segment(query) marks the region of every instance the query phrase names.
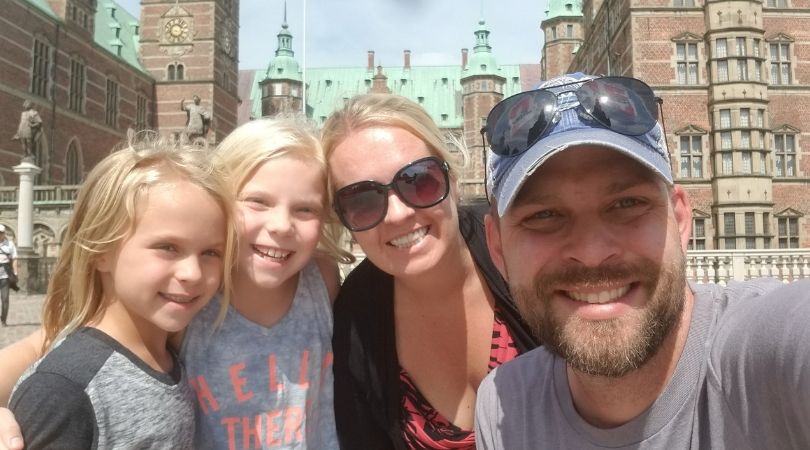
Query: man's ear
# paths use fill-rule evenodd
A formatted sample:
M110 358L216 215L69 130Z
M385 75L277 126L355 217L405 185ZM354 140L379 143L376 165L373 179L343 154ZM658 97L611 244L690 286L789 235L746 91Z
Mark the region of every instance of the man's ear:
M504 279L508 280L500 236L500 225L498 219L494 218L491 213L487 213L484 218L487 246L491 258L496 267L499 271Z
M679 184L672 187L672 196L671 196L675 218L678 226L678 230L682 246L682 250L685 252L691 237L692 225L692 210L688 195L684 189Z

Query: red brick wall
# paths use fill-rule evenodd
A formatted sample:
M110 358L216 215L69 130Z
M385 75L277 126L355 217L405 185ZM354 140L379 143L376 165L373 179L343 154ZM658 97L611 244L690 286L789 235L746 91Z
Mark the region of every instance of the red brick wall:
M22 152L21 144L10 140L16 130L24 99L31 99L43 120L43 144L49 150L50 176L52 183L57 184L65 180L63 171L66 150L71 140L77 137L85 172L108 153L125 135L127 128L135 123L137 94L147 98L147 108L152 109L154 94L152 77L128 65L87 39L86 33L76 33L73 27L61 27L57 38L57 28L52 19L25 3L14 0L0 0L0 8L3 12L0 22L0 48L4 49L0 56L0 123L6 124L0 128L0 172L6 185L16 184L17 178L10 168L18 163ZM56 66L53 74L54 90L53 100L30 94L33 45L35 37L41 37L52 46ZM68 109L71 58L79 57L85 65L85 109L81 114ZM106 126L105 119L106 85L107 77L117 80L119 87L118 120L114 127Z

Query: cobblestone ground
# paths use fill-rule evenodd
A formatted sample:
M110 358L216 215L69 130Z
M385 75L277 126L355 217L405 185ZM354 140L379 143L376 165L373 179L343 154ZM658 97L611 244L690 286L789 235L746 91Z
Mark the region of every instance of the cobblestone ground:
M43 299L43 295L25 295L15 294L12 290L10 300L10 308L7 322L8 326L4 327L0 326L0 348L12 343L29 334L39 327L41 322L41 307Z

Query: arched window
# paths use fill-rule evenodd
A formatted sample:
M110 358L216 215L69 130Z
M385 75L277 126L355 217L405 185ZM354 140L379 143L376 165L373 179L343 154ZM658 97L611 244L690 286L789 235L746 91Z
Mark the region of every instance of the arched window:
M167 79L171 81L178 81L184 79L184 65L180 63L175 63L169 65L167 69Z
M65 166L65 184L72 185L76 185L81 183L81 168L78 147L75 139L70 144L66 153Z

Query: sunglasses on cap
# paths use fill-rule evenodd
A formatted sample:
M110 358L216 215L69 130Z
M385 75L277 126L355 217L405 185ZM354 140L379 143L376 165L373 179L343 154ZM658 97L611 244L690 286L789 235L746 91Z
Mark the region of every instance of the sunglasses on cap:
M660 98L656 97L651 88L645 83L637 79L625 77L603 77L583 81L579 81L518 93L498 103L488 115L486 125L483 130L493 152L502 156L513 156L524 152L540 139L558 119L560 96L572 92L566 91L558 94L550 90L569 85L582 84L573 91L585 113L606 128L621 134L633 136L643 135L655 127L658 115Z
M350 230L356 232L370 229L381 223L387 214L388 202L388 191L393 190L406 205L415 208L426 208L436 205L446 198L449 192L449 164L441 159L431 156L414 161L399 169L389 184L382 184L375 181L362 181L345 186L335 193L333 206L341 222Z

